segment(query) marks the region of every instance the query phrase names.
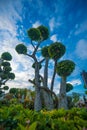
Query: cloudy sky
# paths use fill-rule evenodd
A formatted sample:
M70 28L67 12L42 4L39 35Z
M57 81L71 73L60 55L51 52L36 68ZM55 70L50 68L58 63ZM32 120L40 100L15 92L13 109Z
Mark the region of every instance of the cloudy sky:
M27 35L27 30L32 27L36 27L40 25L44 25L47 26L50 32L50 36L48 40L43 43L43 46L48 45L52 43L57 41L61 41L66 47L66 54L59 60L69 59L74 61L76 65L75 71L73 72L71 76L68 77L67 82L73 83L74 87L74 92L80 92L78 93L84 92L82 79L80 75L83 69L87 72L87 0L72 0L74 1L68 0L0 0L0 56L2 52L8 51L11 53L13 58L11 62L11 65L16 76L15 80L7 83L11 89L11 87L18 87L22 88L26 87L28 88L32 88L32 86L28 81L28 79L32 79L34 76L34 71L31 66L32 66L33 60L28 57L26 57L22 55L18 55L15 50L15 46L20 43L24 43L28 48L30 54L31 53L33 49L31 45L30 44L30 40ZM56 78L54 91L57 93L59 92L59 85L60 79L57 75ZM49 85L51 80L52 70L53 61L51 59L49 66ZM41 72L41 74L43 70L42 68Z

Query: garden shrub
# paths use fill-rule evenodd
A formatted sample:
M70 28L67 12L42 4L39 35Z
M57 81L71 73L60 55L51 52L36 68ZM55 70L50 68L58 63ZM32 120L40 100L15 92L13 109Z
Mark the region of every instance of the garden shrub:
M83 130L83 128L86 128L87 130L87 112L86 108L75 108L68 110L61 109L57 110L47 111L46 110L42 110L39 112L38 112L24 108L22 104L12 104L8 107L9 106L2 106L0 109L0 130L3 128L3 130Z

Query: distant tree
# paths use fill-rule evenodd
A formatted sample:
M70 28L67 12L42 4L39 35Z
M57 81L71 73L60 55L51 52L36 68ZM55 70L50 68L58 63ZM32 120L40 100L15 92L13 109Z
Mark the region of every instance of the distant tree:
M74 104L78 102L80 98L80 94L75 92L73 92L72 95L73 102Z
M8 80L13 80L15 77L14 73L11 72L12 69L9 62L7 62L12 60L12 57L10 53L9 52L6 52L2 53L2 54L0 58L0 96L2 96L2 95L6 89L7 91L9 88L10 87L6 86L5 85ZM4 90L4 91L3 91L3 90Z
M57 65L57 69L56 70L58 75L61 76L61 82L59 96L59 106L57 107L62 108L63 108L67 109L68 107L67 101L66 90L66 81L68 76L72 73L75 68L75 63L73 61L67 60L66 60L59 62Z

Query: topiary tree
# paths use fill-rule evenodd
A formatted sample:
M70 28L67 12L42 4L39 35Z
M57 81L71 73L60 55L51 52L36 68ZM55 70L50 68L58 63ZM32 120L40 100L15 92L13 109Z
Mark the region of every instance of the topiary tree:
M62 75L62 82L65 82L61 84L61 91L60 91L62 94L62 88L64 88L64 93L65 95L66 89L66 84L65 80L68 75L69 75L70 70L74 69L74 68L71 67L70 61L66 60L67 61L62 64L65 65L62 68L58 66L60 64L57 64L58 60L65 54L66 49L64 45L62 43L58 42L53 43L49 46L46 46L41 49L41 53L44 59L43 59L39 61L38 54L37 56L38 49L44 40L46 40L49 36L49 32L47 28L44 26L42 25L36 28L30 28L27 32L29 37L31 41L31 44L34 49L32 53L33 54L29 54L27 50L27 48L24 44L20 44L15 47L17 48L15 48L18 53L19 54L23 54L32 58L34 62L32 66L33 67L35 72L35 76L33 80L29 79L29 83L30 81L35 87L35 98L34 109L37 111L41 110L42 106L42 101L41 96L43 98L44 96L45 104L45 105L47 109L51 109L55 107L51 107L54 105L53 101L55 96L55 99L58 99L53 91L55 77L56 73L56 66L58 69L58 67L60 68L57 72L61 77ZM54 68L51 82L51 86L49 90L48 85L48 66L50 58L54 60ZM40 70L42 66L42 62L43 62L45 61L44 71L44 75L40 74ZM63 68L63 69L63 71L58 71L62 69ZM67 65L64 63L68 63L67 64ZM68 68L67 69L64 69L64 68ZM63 96L65 96L66 99L66 95ZM58 101L56 100L57 102L58 104ZM69 63L66 62L68 61ZM69 68L70 66L70 69ZM65 102L65 99L64 100Z
M0 60L0 96L2 96L2 95L6 89L7 90L10 88L8 86L4 86L8 80L11 80L15 78L14 72L13 74L11 71L12 69L9 62L7 62L12 60L12 57L10 53L9 52L6 52L2 53ZM4 91L3 91L3 90L4 90Z
M66 109L67 109L67 103L66 90L66 82L67 76L68 76L72 73L75 68L75 63L73 61L69 60L66 60L59 62L57 65L56 71L59 76L61 76L61 82L59 96L59 106L57 107L62 108L62 107Z
M51 82L51 91L53 91L54 81L56 73L56 71L57 61L64 55L66 50L65 46L61 43L60 42L56 42L50 45L48 51L51 59L52 58L53 59L55 64L54 65L54 69L53 76Z
M35 88L35 98L34 109L37 111L41 110L42 106L41 99L40 95L41 96L40 84L41 85L39 81L40 81L40 73L39 75L40 68L40 64L44 61L43 59L40 61L38 61L38 57L37 59L36 54L40 45L42 42L42 41L46 40L49 36L49 32L47 28L46 27L41 25L42 26L40 26L37 28L31 28L27 31L28 35L31 40L31 45L33 46L34 50L31 55L27 53L27 48L24 44L20 44L15 47L17 48L15 48L18 53L19 54L23 54L28 56L32 58L34 61L33 67L35 68L35 79L34 83L32 80L29 80L30 82L34 84ZM34 41L38 43L37 44L35 47Z
M50 56L48 50L49 46L46 46L42 48L41 51L42 56L45 58L45 62L44 71L43 86L44 88L48 88L48 66L50 58ZM47 91L42 91L43 95L42 93L44 101L44 102L46 109L50 110L54 108L53 98L52 97L52 93L48 93Z

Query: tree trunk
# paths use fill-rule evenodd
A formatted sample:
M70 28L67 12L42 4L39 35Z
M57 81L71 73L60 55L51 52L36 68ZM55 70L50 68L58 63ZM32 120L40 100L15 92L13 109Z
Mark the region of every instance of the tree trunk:
M52 94L46 91L42 90L42 93L44 101L44 106L45 106L47 110L52 110L54 107L53 99L51 95ZM44 71L44 81L43 85L46 89L48 86L48 66L49 58L46 58L45 66Z
M47 57L45 62L44 75L44 81L43 86L47 88L48 84L48 66L49 58Z
M60 90L59 95L59 103L58 108L61 108L68 109L67 101L66 90L66 77L62 77L61 80Z
M56 72L57 60L55 62L53 75L51 83L51 91L53 91L54 83Z
M39 111L42 109L41 96L40 84L39 79L39 66L38 62L35 62L35 86L36 84L35 89L35 97L34 110Z

